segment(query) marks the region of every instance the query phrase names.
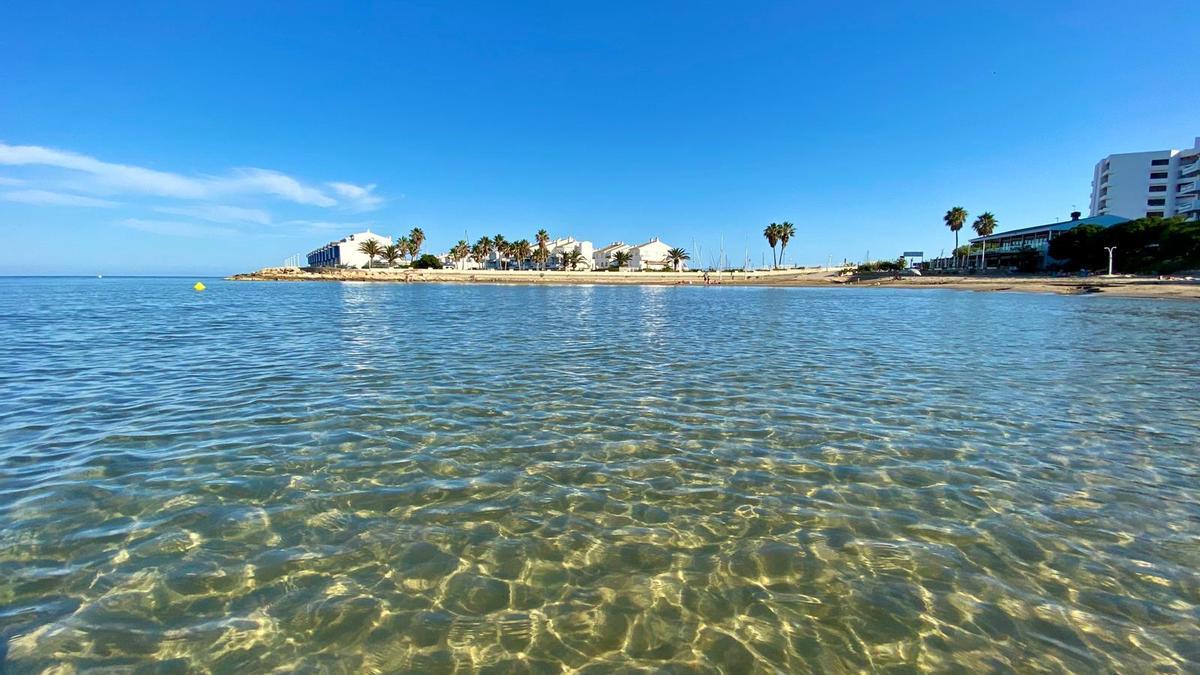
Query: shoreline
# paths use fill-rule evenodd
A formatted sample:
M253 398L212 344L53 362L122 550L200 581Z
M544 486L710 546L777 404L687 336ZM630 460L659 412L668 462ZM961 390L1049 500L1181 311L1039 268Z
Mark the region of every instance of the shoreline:
M940 289L982 292L1024 292L1069 295L1098 294L1123 297L1200 300L1200 281L1164 280L1148 277L955 276L948 275L865 278L842 276L819 269L709 273L719 286L909 288ZM548 285L653 285L657 286L704 285L701 272L610 272L580 271L574 272L525 270L385 269L324 270L312 272L296 268L265 268L256 272L233 275L225 279L237 281L311 281L413 283L458 283Z

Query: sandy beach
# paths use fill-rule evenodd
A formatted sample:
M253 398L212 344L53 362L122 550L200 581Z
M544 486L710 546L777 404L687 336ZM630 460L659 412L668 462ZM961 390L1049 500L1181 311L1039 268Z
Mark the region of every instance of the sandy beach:
M1179 279L1165 280L1149 277L959 276L946 275L867 278L839 275L819 269L710 273L710 282L722 285L805 287L933 288L984 292L1023 292L1069 294L1087 294L1100 293L1122 297L1200 299L1200 282ZM633 272L477 270L453 270L372 269L307 271L299 268L278 268L231 276L231 280L262 281L331 281L417 283L466 283L662 285L704 285L702 272Z

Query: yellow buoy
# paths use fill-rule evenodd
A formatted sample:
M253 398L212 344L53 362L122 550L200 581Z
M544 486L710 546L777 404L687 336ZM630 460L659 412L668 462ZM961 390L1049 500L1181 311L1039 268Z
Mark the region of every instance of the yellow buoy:
M197 291L203 291L207 288L205 286L202 282L198 282L192 287Z

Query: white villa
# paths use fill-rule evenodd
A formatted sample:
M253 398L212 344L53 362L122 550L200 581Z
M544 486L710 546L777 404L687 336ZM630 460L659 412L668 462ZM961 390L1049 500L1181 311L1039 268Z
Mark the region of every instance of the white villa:
M565 255L577 248L582 256L575 270L606 270L614 264L616 253L627 252L630 256L630 263L625 269L633 271L652 270L656 271L671 266L666 253L672 248L656 237L640 245L632 246L620 241L596 249L591 241L578 239L568 236L547 242L548 255L547 269L562 269ZM393 244L392 238L367 231L351 234L339 240L330 242L307 254L308 267L336 267L365 268L369 260L359 249L362 243L369 240L376 240L382 248ZM448 251L437 255L445 267L464 270L496 269L500 267L500 257L494 250L483 265L470 258L457 262L453 261ZM509 259L508 266L516 270L517 265ZM526 261L527 269L531 261Z
M341 240L330 242L314 250L307 255L308 267L366 267L369 258L359 250L359 246L365 241L372 239L378 241L381 247L386 247L393 243L391 238L375 234L369 230L349 235Z
M547 243L550 255L549 264L551 268L562 268L563 255L578 247L583 257L580 264L576 269L584 269L589 270L593 269L595 249L593 243L585 240L581 241L571 237L566 237L553 240Z
M596 250L593 255L593 265L594 269L604 270L615 264L615 255L622 252L628 252L632 247L625 243L618 241Z
M656 237L647 242L630 248L632 256L630 269L635 271L658 270L671 265L666 253L672 248Z

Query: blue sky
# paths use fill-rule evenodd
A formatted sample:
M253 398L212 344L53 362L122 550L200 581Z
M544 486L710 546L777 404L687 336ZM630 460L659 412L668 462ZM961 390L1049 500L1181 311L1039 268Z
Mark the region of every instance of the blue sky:
M711 262L722 239L732 261L770 259L760 232L769 221L790 220L798 227L788 258L802 263L893 256L908 248L936 254L953 243L940 218L951 205L995 212L1003 229L1062 219L1075 207L1086 212L1092 166L1105 153L1190 146L1200 131L1200 94L1193 71L1200 48L1178 31L1195 23L1195 3L813 3L362 3L344 9L335 3L12 3L0 4L0 246L0 274L225 274L270 265L364 226L387 235L422 226L430 249L443 251L465 234L531 238L538 227L603 243L659 236Z

